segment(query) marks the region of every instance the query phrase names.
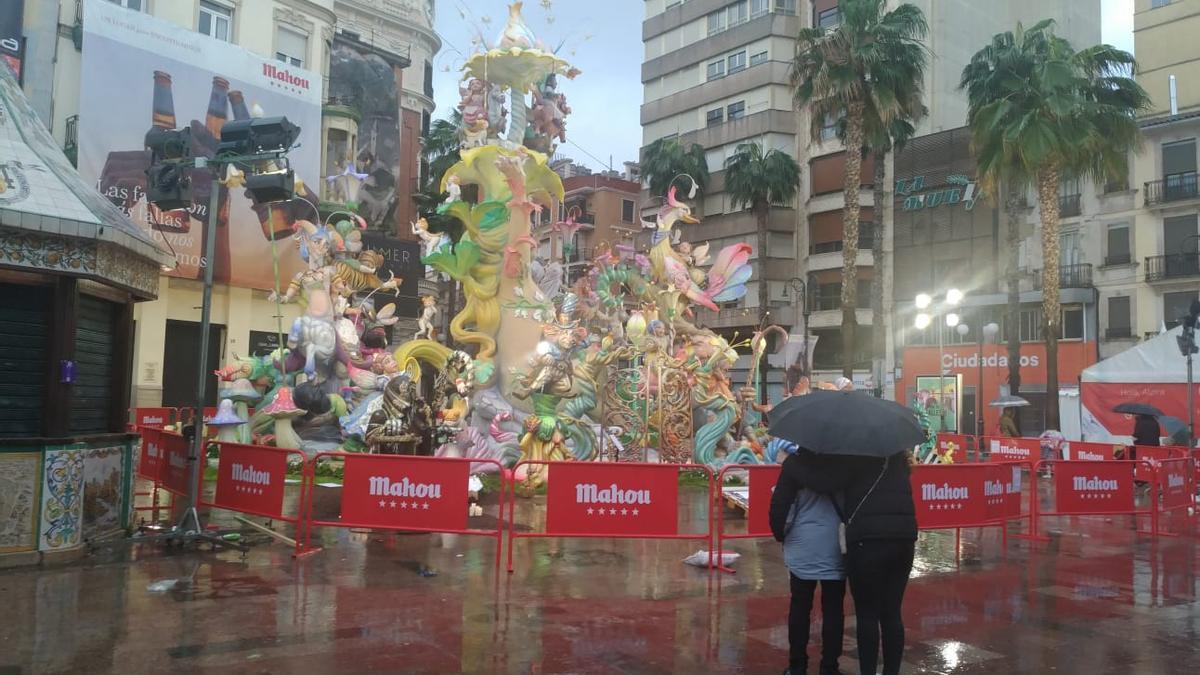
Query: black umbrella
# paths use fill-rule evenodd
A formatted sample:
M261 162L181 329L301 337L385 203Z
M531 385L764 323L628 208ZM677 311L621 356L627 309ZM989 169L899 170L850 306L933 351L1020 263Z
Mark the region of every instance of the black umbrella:
M887 457L925 442L928 437L913 412L897 403L852 391L827 392L817 390L807 395L790 398L769 414L769 434L796 443L799 447L821 454Z
M1162 411L1155 407L1147 404L1136 402L1124 402L1114 407L1112 411L1116 412L1134 415L1148 415L1158 417L1164 415Z
M1187 445L1187 427L1186 423L1178 418L1171 416L1164 415L1157 418L1166 436L1170 438L1173 445Z

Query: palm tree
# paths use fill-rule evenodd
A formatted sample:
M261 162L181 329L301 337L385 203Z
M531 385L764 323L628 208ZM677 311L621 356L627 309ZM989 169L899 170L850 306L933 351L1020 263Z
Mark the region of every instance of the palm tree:
M422 179L419 191L412 196L419 216L425 218L432 232L448 232L456 241L461 232L462 224L451 217L436 213L438 208L448 195L440 190L441 180L446 171L460 160L461 127L461 112L455 110L448 119L440 119L433 121L428 134L421 138L421 146Z
M757 239L760 325L765 318L768 306L768 288L765 275L768 218L772 205L788 205L795 198L798 188L800 169L795 159L781 150L775 149L764 152L761 145L752 142L739 144L734 154L727 159L724 165L725 173L725 188L735 209L745 205L754 212L757 223Z
M791 75L797 104L809 108L815 133L825 118L845 116L846 167L844 175L842 307L843 375L852 378L854 365L857 294L857 258L862 155L866 140L866 123L872 116L886 126L904 116L910 92L921 89L927 53L921 42L929 29L921 9L906 3L887 13L885 0L843 0L839 4L843 21L835 29L810 28L799 31Z
M672 185L690 190L691 184L681 180L677 181L681 174L687 174L696 180L697 196L702 195L707 186L708 178L707 162L703 146L694 143L686 147L676 138L664 138L653 142L645 149L641 166L642 174L648 182L651 196L664 196Z
M1075 51L1068 41L1053 34L1053 21L1047 19L1026 30L1019 24L1016 31L997 34L989 45L978 51L963 71L960 86L968 91L968 123L972 131L974 152L984 187L994 193L997 184L1008 184L1008 202L1014 202L1015 187L1032 183L1036 188L1040 214L1043 261L1042 280L1043 333L1046 347L1046 426L1059 427L1058 406L1057 342L1061 327L1059 252L1059 182L1064 173L1100 181L1124 179L1128 172L1128 154L1141 143L1135 115L1149 106L1148 94L1128 75L1137 67L1132 54L1103 44ZM1014 328L1010 319L1010 364ZM1009 269L1011 298L1014 270Z

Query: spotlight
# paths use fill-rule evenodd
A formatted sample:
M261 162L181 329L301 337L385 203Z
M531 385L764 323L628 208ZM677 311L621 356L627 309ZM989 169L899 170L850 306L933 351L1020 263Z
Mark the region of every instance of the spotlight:
M925 309L930 306L932 299L928 294L922 293L916 296L915 300L915 304L918 309Z
M153 163L147 169L147 201L163 211L169 211L190 208L193 202L192 198L191 181L188 171L184 164L176 162L170 163Z
M945 319L948 327L954 327L958 325L960 321L960 316L956 313L947 313Z
M245 188L252 196L257 204L287 201L293 198L296 179L292 170L288 169L269 173L257 174L245 177Z
M915 321L915 325L918 330L923 330L929 326L931 322L931 318L929 314L921 313L916 316Z
M300 128L288 121L286 117L272 117L268 118L253 118L226 122L221 129L221 141L218 147L218 154L231 153L240 155L259 154L285 151L292 147L300 132Z

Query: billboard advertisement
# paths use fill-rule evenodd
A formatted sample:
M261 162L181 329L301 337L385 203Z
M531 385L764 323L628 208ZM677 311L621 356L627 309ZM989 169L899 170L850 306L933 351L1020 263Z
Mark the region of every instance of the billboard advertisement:
M23 66L25 42L23 35L23 6L24 0L0 0L0 61L8 66L13 72L19 83L23 82Z
M213 156L223 123L261 114L267 117L284 115L301 129L297 146L287 155L291 167L302 181L315 185L319 179L322 82L320 74L259 56L241 48L103 0L86 0L80 98L79 172L178 260L172 276L199 279L204 266L203 243L207 226L211 178L205 168L192 171L192 207L165 213L146 203L146 169L151 160L143 138L152 127L191 129L192 155ZM305 186L291 202L273 205L256 204L242 186L233 181L219 188L213 273L215 282L260 289L274 288L271 236L288 237L296 220L317 221L318 197ZM278 243L281 285L304 268L297 247L285 240Z

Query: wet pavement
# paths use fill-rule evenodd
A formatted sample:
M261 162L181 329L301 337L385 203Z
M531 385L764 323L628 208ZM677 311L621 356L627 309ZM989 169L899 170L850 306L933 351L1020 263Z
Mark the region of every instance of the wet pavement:
M329 528L317 531L326 550L296 561L289 548L262 535L250 535L251 553L168 552L151 546L102 548L82 563L57 567L0 570L0 675L35 673L678 673L778 673L786 664L787 577L778 546L766 540L740 540L730 546L743 554L732 576L681 565L696 542L530 539L517 541L514 574L494 570L494 539L458 535L396 535ZM965 530L957 563L954 531L923 532L904 610L908 634L905 673L1180 673L1200 671L1196 519L1177 514L1163 520L1180 537L1137 535L1130 517L1057 518L1044 522L1052 541L1037 544L1011 538L1004 547L998 529ZM682 518L687 527L703 526L704 492L683 490L690 500ZM856 672L852 608L848 599L843 672ZM543 513L538 498L520 502L516 521L535 528ZM337 488L319 488L317 512L335 508ZM495 523L495 505L485 503L487 513L472 523L483 528ZM149 585L179 579L172 590L152 592ZM815 664L820 614L814 617L812 652Z

